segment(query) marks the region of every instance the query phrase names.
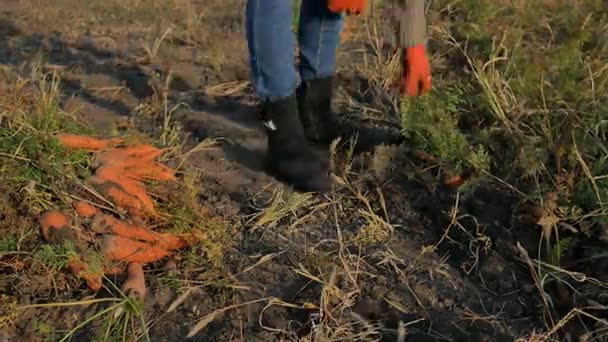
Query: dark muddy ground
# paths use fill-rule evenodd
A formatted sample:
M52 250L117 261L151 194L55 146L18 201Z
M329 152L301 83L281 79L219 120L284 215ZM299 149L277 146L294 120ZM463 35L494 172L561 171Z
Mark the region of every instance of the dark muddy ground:
M443 189L418 159L410 158L406 147L384 148L356 159L348 176L349 186L340 185L330 195L312 198L278 223L257 227L249 220L269 205L268 199L282 187L260 170L266 142L255 112L255 99L248 82L243 1L91 1L5 1L0 11L0 66L20 71L25 78L40 66L61 75L62 109L80 115L100 132L111 133L119 124L131 124L154 133L161 124L147 116L166 94L171 108L181 102L172 114L190 136L187 148L206 138L222 138L218 146L193 154L189 166L202 169L205 186L200 189L200 200L235 228L234 249L224 257L226 286L207 281L194 271L177 266L178 285L167 283L167 272L159 265L147 268L149 292L145 313L152 341L182 341L200 317L231 305L273 296L295 307L263 301L226 311L195 336L192 341L253 341L294 340L305 337L319 321L319 309L295 308L309 302L336 316L327 320L329 329L355 323L353 332L377 321L385 341L397 340L399 322L405 323L406 341L510 341L544 327L544 309L530 272L516 246L518 241L535 257L539 233L537 227L513 216L516 200L501 190L486 187L465 198L448 189ZM14 257L3 257L1 293L23 304L81 300L89 294L84 286L67 274L42 275ZM32 309L21 312L12 326L5 327L5 339L11 341L53 340L50 327L57 337L103 308L95 305L85 308ZM368 48L364 33L345 43L340 52L340 94L364 101L360 88L372 86L349 65L361 63L361 51ZM1 234L35 226L35 219L17 219L8 196L0 220ZM194 289L184 303L168 314L167 308L188 288ZM90 341L96 333L92 325L83 329L73 340ZM156 54L145 52L169 29ZM358 111L342 100L337 107L342 114ZM371 222L365 212L377 214L380 219ZM381 113L385 119L394 120L394 113ZM360 102L373 109L373 103ZM336 333L334 340L345 340Z

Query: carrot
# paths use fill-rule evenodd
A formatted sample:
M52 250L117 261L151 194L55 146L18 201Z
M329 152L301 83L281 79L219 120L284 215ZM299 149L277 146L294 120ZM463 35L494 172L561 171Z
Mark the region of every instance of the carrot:
M95 216L91 224L91 228L95 233L102 234L106 234L111 233L126 238L144 241L167 250L170 251L185 247L187 244L186 240L172 234L159 234L145 227L126 223L117 219L109 215L101 214L96 216Z
M104 165L102 166L96 170L95 175L97 177L101 180L106 181L115 181L119 178L124 176L125 171L123 167L112 165Z
M175 180L175 172L165 165L153 160L165 151L156 148L150 145L135 145L122 149L116 149L104 152L97 157L93 163L93 167L98 169L98 176L104 179L111 180L115 180L120 175L127 175L132 178L136 179L165 180Z
M83 278L86 282L89 288L95 292L97 292L101 289L102 285L102 275L97 273L89 273L89 266L78 257L71 257L68 262L68 266L74 275Z
M96 156L92 161L91 166L95 169L104 165L119 165L129 158L128 154L127 154L121 149L113 149L104 152Z
M143 184L136 180L129 178L125 177L121 177L115 182L121 186L124 192L138 199L141 203L146 211L150 212L154 212L154 203L151 197L147 194Z
M95 233L102 234L112 233L125 238L142 240L148 242L154 242L158 241L159 237L155 232L144 227L132 225L130 225L117 219L112 216L104 214L95 216L91 224L91 228Z
M99 212L98 209L89 203L85 201L79 201L74 204L74 208L80 217L89 218L95 215Z
M157 162L145 165L139 165L135 167L129 167L127 170L127 174L131 177L138 179L143 179L163 181L172 181L176 180L175 171L163 164Z
M74 246L78 246L82 239L78 231L72 228L69 217L64 213L58 210L49 210L42 216L41 225L42 234L45 240L53 244L61 245L67 242L72 242Z
M465 182L466 178L460 175L458 175L446 174L442 176L442 183L446 186L450 188L456 188L460 186Z
M95 158L92 166L96 168L102 165L119 165L123 166L146 162L151 162L165 152L165 150L159 149L153 146L144 144L140 144L138 145L134 145L119 149L115 149L108 151L102 153Z
M165 233L159 235L158 243L164 248L170 251L186 247L188 245L188 241L184 238L175 235L170 233Z
M148 144L137 144L129 146L117 150L127 154L130 159L147 160L151 161L158 157L166 151L164 149L160 149Z
M81 135L62 133L56 136L59 141L64 147L72 149L97 150L110 148L119 144L123 142L123 140L118 138L110 139L100 139Z
M150 212L154 212L154 202L146 192L144 186L141 182L130 178L126 175L124 170L116 166L107 165L99 168L96 172L96 181L110 181L120 186L120 189L125 192L125 193L138 199L146 210Z
M104 274L109 275L119 275L124 273L125 269L125 265L121 263L113 263L110 265L105 265L104 268Z
M69 218L66 214L59 210L50 210L45 213L42 217L41 222L41 227L42 233L44 237L47 241L50 241L53 234L56 234L51 230L58 230L68 226L69 229L70 222Z
M109 181L101 184L98 188L99 192L110 200L117 206L122 209L127 211L130 214L139 217L145 217L154 212L148 208L137 198L125 192L120 185Z
M148 213L145 209L143 204L135 197L128 194L121 189L119 185L108 183L105 187L106 191L102 190L101 193L104 194L112 200L118 207L122 208L132 215L140 217L145 217Z
M122 284L122 291L127 294L133 294L137 299L143 300L146 294L146 289L144 273L143 268L143 264L134 262L129 264L127 268L127 277L126 281Z
M44 214L41 221L42 233L46 240L55 244L62 244L67 241L72 241L76 246L79 239L76 231L71 227L69 217L64 213L58 210L50 210ZM89 273L89 267L86 262L82 261L79 256L71 256L68 261L68 267L74 275L81 277L86 281L89 287L94 291L98 291L101 287L101 275L99 274Z
M121 261L130 263L134 262L143 263L153 262L161 259L169 254L169 251L160 247L154 246L149 243L122 237L115 235L108 234L103 236L102 245L102 253L109 261Z

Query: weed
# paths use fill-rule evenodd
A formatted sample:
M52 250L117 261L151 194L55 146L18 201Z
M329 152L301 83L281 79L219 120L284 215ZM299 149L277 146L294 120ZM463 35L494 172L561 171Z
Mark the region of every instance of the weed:
M142 324L143 336L148 336L145 332L146 326L143 320L143 305L139 302L130 298L126 298L113 312L109 312L106 318L105 318L97 336L93 337L93 341L126 341L133 340L133 336L141 334L137 329L138 325L135 320L139 319L143 321L139 322Z
M164 285L177 292L180 290L182 283L178 277L174 275L166 275L168 276L163 276L159 278L160 282Z
M54 341L57 339L57 335L58 335L54 327L42 321L36 321L34 328L37 334L45 340L50 341Z
M3 236L0 240L0 255L10 252L19 250L18 249L18 237L15 235L11 235L7 236Z
M46 244L42 246L34 253L33 260L34 265L46 266L56 270L61 270L67 267L71 256L77 256L75 246L69 241L61 245L56 245Z
M472 144L467 137L459 128L466 110L464 106L466 102L463 99L466 90L457 86L447 86L440 92L433 92L429 96L409 101L404 101L402 111L402 126L407 137L416 143L416 145L434 155L449 168L461 173L470 170L478 174L488 170L489 162L487 153L482 145Z

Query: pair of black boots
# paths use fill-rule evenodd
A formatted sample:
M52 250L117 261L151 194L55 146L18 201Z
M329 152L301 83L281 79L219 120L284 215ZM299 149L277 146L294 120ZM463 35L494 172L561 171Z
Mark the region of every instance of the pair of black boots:
M401 136L398 131L387 135L386 132L377 132L366 126L356 127L352 123L339 123L331 109L331 102L333 95L333 77L327 77L301 83L294 95L275 101L265 101L262 106L262 114L268 137L268 148L266 162L267 169L276 177L300 191L309 192L326 192L330 190L332 182L329 173L329 158L328 153L320 153L319 149L326 152L333 140L341 137L343 141L347 141L356 134L357 142L355 150L363 150L383 142L388 143L399 143Z

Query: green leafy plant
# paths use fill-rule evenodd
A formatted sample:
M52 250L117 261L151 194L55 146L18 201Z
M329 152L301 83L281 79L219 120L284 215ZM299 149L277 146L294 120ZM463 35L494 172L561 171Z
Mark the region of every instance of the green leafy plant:
M605 66L608 61L608 28L601 24L607 16L606 2L593 0L578 4L575 12L568 2L514 3L464 0L458 2L434 1L430 10L451 19L438 27L431 36L437 51L448 51L436 59L440 65L434 69L434 90L426 97L404 100L401 111L404 133L419 147L435 156L439 163L459 171L465 170L490 174L508 184L528 201L540 202L548 194L558 191L561 206L585 209L580 217L568 217L569 222L587 225L599 224L606 220L608 197L608 166L606 162L608 127L605 110L608 106L608 73Z

